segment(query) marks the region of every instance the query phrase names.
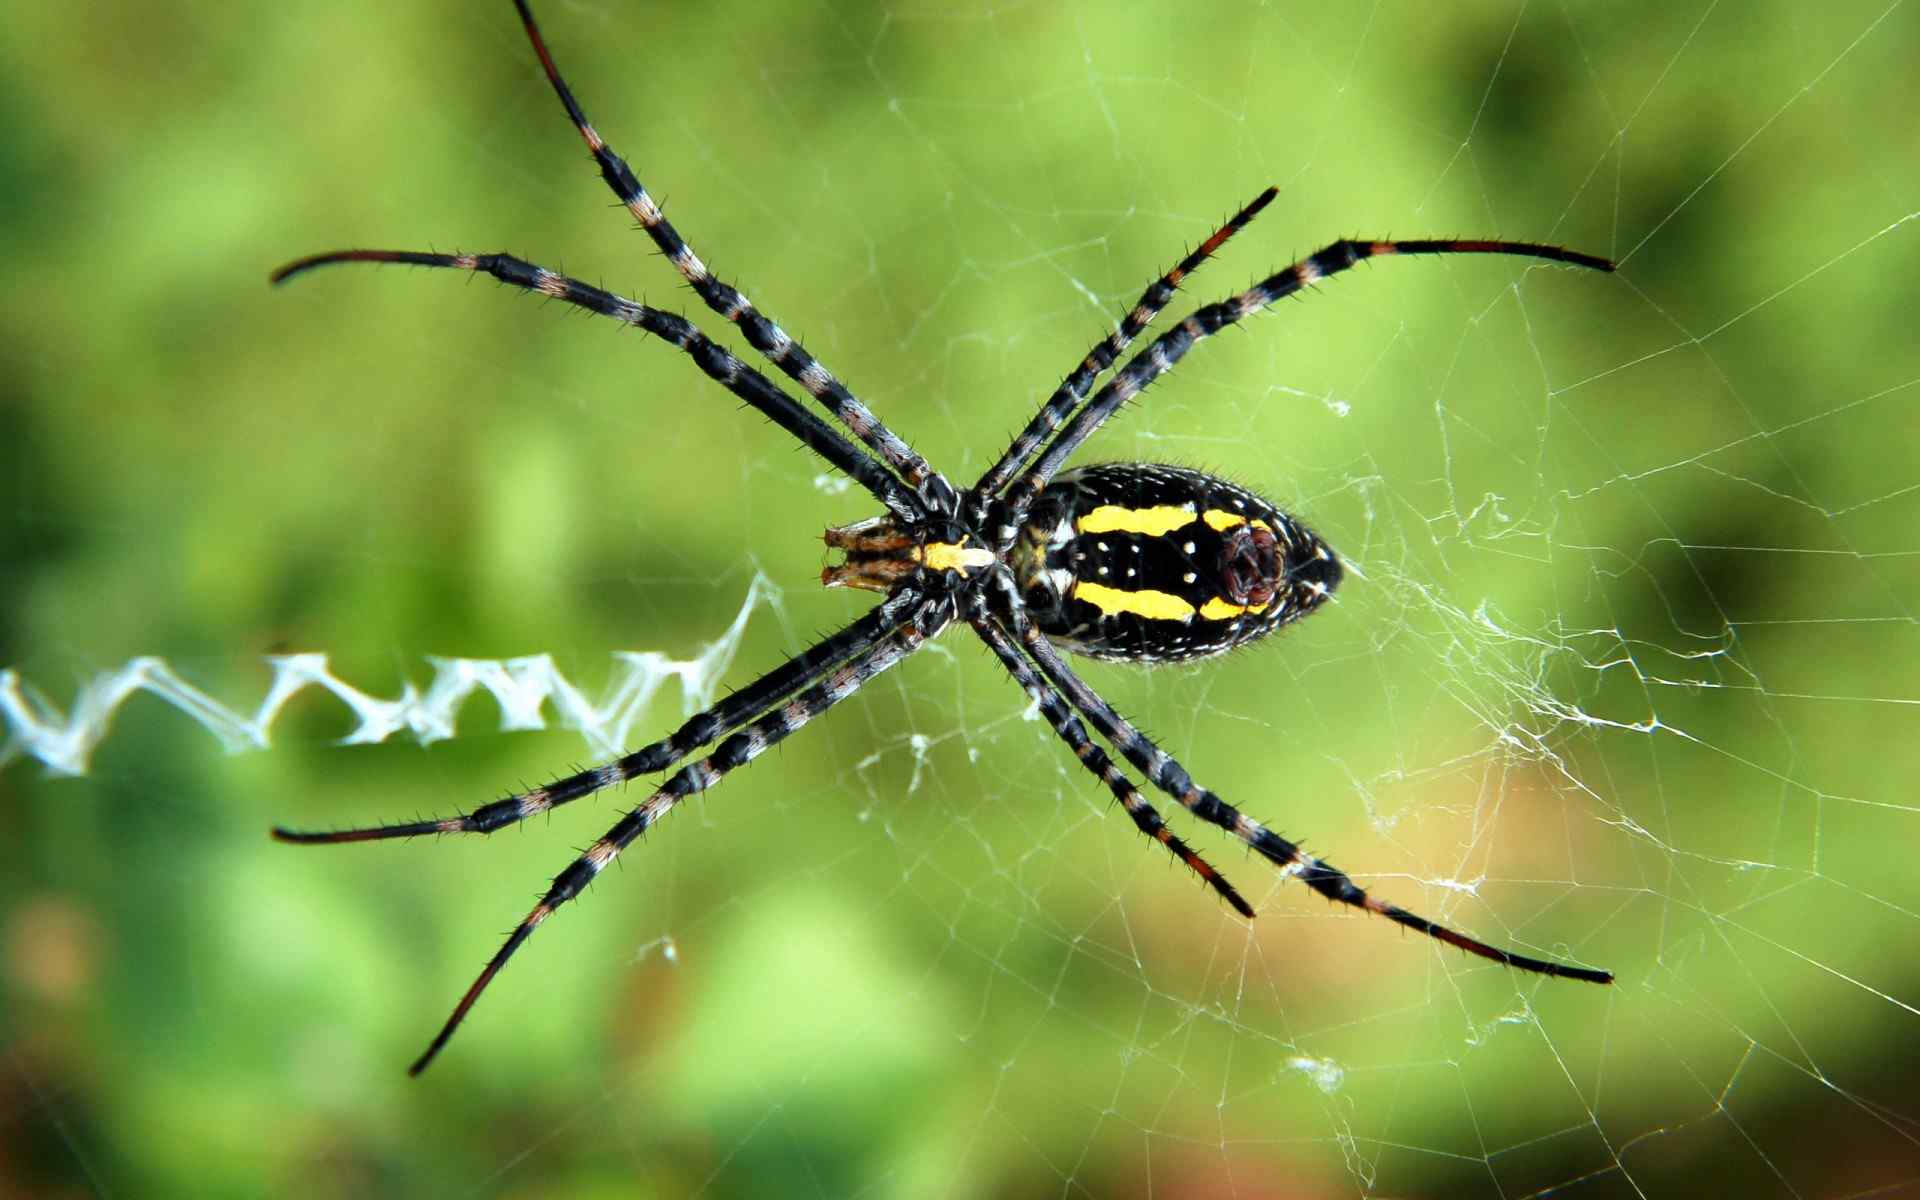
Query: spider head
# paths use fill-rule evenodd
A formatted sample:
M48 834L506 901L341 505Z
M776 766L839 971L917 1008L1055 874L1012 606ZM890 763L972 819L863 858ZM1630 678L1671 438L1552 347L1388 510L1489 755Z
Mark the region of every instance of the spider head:
M951 592L967 588L986 576L998 559L970 529L956 521L937 520L923 524L908 524L889 514L825 531L823 538L829 548L844 553L844 560L824 567L821 580L825 587L849 587L888 593L911 581L930 591Z

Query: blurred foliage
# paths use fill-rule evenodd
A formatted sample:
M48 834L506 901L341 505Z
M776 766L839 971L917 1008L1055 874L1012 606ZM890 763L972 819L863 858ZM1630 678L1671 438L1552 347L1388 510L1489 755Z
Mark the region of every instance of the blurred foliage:
M183 716L149 699L128 704L78 781L18 759L1 770L0 1194L995 1195L1842 1194L1913 1181L1918 1110L1898 1066L1915 1048L1914 706L1920 599L1912 282L1920 267L1917 8L1866 4L1341 6L649 5L549 0L542 21L586 108L700 249L952 475L969 480L1153 274L1269 181L1281 199L1186 291L1210 299L1337 235L1477 234L1558 241L1623 259L1617 278L1491 262L1379 262L1206 347L1105 430L1088 457L1168 459L1227 472L1301 511L1357 568L1337 607L1267 646L1191 670L1086 672L1213 786L1406 905L1496 941L1615 969L1612 992L1508 975L1326 907L1205 831L1194 838L1264 912L1243 924L1141 842L966 635L951 637L673 819L529 944L422 1081L401 1071L544 881L640 794L601 798L500 837L303 851L268 843L269 824L342 825L471 807L580 759L577 736L496 732L489 704L470 704L454 743L341 749L345 712L316 691L290 709L269 752L227 757ZM870 508L665 347L474 281L403 269L334 270L271 292L273 264L344 244L516 251L718 326L601 190L506 5L28 5L0 47L0 661L59 707L94 673L154 653L236 709L263 694L267 653L324 649L341 676L378 695L427 679L427 656L550 653L589 691L621 647L690 655L725 628L756 569L785 589L749 626L733 685L855 613L859 599L817 590L818 530ZM667 693L644 729L678 719Z

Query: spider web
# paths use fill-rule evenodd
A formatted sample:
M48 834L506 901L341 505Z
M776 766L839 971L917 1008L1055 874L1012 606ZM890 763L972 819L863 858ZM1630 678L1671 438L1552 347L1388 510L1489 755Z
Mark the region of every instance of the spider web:
M1208 785L1400 904L1500 945L1614 970L1611 990L1514 974L1325 904L1205 829L1182 829L1260 910L1243 923L1141 839L964 631L950 635L668 822L526 947L422 1081L400 1072L544 882L642 793L601 797L497 837L301 851L267 843L268 824L344 825L466 808L644 738L856 614L862 602L817 590L818 532L873 507L655 343L425 271L341 271L267 294L268 266L336 243L515 251L720 326L609 211L506 11L182 10L126 28L48 11L5 47L8 355L0 591L6 1087L0 1171L36 1191L571 1194L1887 1196L1920 1192L1920 1113L1907 1078L1920 1038L1915 802L1920 353L1907 296L1920 261L1913 6L1464 4L1443 17L1389 6L878 5L709 13L553 0L541 16L582 101L699 248L949 474L969 480L1151 277L1268 182L1281 197L1184 289L1199 304L1341 235L1485 235L1559 242L1619 259L1616 277L1483 260L1378 261L1205 345L1107 427L1080 459L1162 459L1228 474L1303 516L1352 568L1333 606L1255 649L1186 669L1084 671Z

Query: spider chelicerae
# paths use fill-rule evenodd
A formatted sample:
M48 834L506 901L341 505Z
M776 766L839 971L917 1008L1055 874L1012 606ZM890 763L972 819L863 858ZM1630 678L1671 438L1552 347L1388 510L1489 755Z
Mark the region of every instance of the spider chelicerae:
M710 787L963 620L1036 704L1040 715L1146 835L1159 842L1245 918L1255 913L1233 886L1171 830L1135 784L1089 734L1088 724L1153 786L1204 822L1220 827L1327 899L1358 907L1471 953L1528 972L1610 984L1611 973L1518 955L1441 926L1364 891L1346 874L1247 816L1206 788L1077 676L1060 652L1145 664L1201 659L1249 643L1320 608L1343 577L1338 557L1313 531L1259 496L1220 478L1183 467L1123 461L1063 470L1069 458L1111 415L1169 370L1199 341L1322 279L1378 255L1509 254L1611 272L1610 260L1550 245L1486 240L1338 241L1235 295L1197 309L1129 360L1090 398L1093 383L1173 298L1181 282L1275 198L1270 186L1144 291L1113 332L1090 351L975 484L962 492L935 470L794 339L732 286L714 277L623 161L594 129L559 72L525 0L514 0L535 54L609 187L704 303L739 328L750 345L818 402L859 446L688 321L508 255L353 249L304 257L273 272L275 284L322 265L351 262L400 263L477 272L650 332L684 352L708 375L872 494L886 511L868 520L826 530L824 540L841 558L822 572L825 586L870 589L885 598L860 618L690 719L668 736L609 763L453 817L327 832L273 830L283 842L331 843L496 830L643 775L679 769L568 866L490 960L409 1072L418 1075L442 1049L484 989L531 933L682 799Z

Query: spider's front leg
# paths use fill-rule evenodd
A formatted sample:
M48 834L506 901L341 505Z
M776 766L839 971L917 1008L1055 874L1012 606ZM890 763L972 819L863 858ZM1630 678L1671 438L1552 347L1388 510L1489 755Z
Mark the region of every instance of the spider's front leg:
M908 518L920 515L920 504L885 466L868 456L760 374L713 341L683 317L639 303L508 254L445 254L437 252L362 248L308 255L273 270L269 281L279 285L323 266L353 263L390 263L485 273L510 286L560 301L656 335L689 356L703 372L861 485L896 514Z
M1003 493L1012 521L1018 523L1077 448L1119 409L1169 371L1199 342L1329 277L1377 257L1421 255L1501 255L1555 262L1603 272L1614 272L1617 264L1598 256L1542 243L1455 239L1385 240L1345 240L1329 245L1234 296L1199 308L1132 357L1095 395L1079 408L1043 452L1035 456L1025 474L1012 481Z
M526 0L514 0L525 31L556 94L599 167L605 184L706 306L739 328L750 345L798 384L931 507L942 508L957 502L957 494L948 482L787 331L760 310L741 290L714 276L622 158L593 126L558 68Z
M1277 188L1270 185L1149 286L1108 336L1092 348L1078 366L1060 384L1001 455L1000 459L976 482L969 495L978 522L983 518L989 501L1023 467L1037 448L1077 407L1091 385L1174 298L1181 283L1241 229L1251 222L1277 195Z

